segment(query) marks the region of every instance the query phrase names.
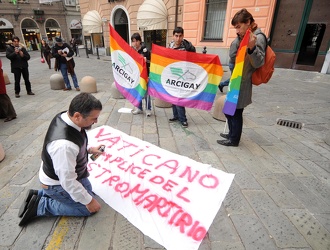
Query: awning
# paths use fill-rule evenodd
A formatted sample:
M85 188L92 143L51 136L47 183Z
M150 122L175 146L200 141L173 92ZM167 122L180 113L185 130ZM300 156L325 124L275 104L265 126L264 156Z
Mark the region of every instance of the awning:
M140 7L137 14L137 25L140 30L152 30L167 29L167 10L165 5L163 1L161 0L145 0L141 6Z
M0 29L13 29L13 24L12 26L11 22L6 19L2 18L0 18Z
M97 11L95 10L91 10L93 11L88 11L83 18L82 23L83 28L84 32L89 33L102 33L102 21L101 17Z
M70 29L82 29L82 24L81 20L77 21L79 20L73 19L70 24Z

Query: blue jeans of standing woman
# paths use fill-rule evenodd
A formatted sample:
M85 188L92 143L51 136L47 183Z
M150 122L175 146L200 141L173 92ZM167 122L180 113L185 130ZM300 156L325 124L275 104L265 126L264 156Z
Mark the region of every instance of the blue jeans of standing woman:
M151 110L151 99L150 95L148 95L146 94L141 101L138 107L140 110L143 110L142 103L143 99L145 99L145 102L146 110Z
M60 65L60 70L62 75L67 89L71 89L71 86L70 81L68 77L68 69L66 64L62 63ZM77 78L75 74L73 74L71 75L73 83L75 88L78 88L79 87Z
M68 193L59 185L49 186L48 189L43 189L38 191L38 196L41 196L38 206L37 212L37 216L88 216L93 215L88 210L84 204L74 201ZM84 178L78 181L83 185L90 195L95 196L92 192L92 186L88 178Z

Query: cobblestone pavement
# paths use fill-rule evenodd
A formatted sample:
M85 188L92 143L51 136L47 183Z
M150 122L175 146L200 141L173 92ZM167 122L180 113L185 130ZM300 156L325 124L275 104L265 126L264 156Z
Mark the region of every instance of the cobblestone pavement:
M220 132L224 131L225 123L214 119L211 112L192 109L187 109L188 128L184 129L178 124L169 124L168 120L172 114L171 108L153 108L153 116L135 115L118 113L118 109L123 107L132 108L131 104L123 99L112 99L110 89L113 80L110 57L102 57L98 60L94 54L87 57L82 52L80 57L75 57L78 80L87 75L96 77L98 92L94 95L103 102L104 107L97 125L108 125L168 150L204 163L212 164L215 168L236 174L231 187L221 207L199 249L204 250L237 249L286 249L308 249L323 250L330 249L330 148L329 144L330 114L330 75L308 72L283 69L276 69L272 80L266 85L253 88L253 103L244 110L244 127L240 147L224 147L216 143ZM143 234L122 216L103 202L101 211L92 217L86 218L61 217L57 218L41 218L33 221L26 227L19 227L18 209L28 188L39 189L38 176L41 148L47 127L55 114L68 108L69 103L78 92L72 91L51 90L49 80L55 70L49 70L45 64L40 64L40 52L31 52L30 69L30 78L35 96L26 96L24 83L20 98L14 98L14 85L9 63L4 54L0 54L6 72L12 83L6 87L18 115L17 119L6 123L0 120L0 141L6 151L6 157L0 164L0 250L44 249L155 250L164 248ZM304 124L301 129L278 125L277 119L288 120ZM225 72L224 78L228 76L229 72Z

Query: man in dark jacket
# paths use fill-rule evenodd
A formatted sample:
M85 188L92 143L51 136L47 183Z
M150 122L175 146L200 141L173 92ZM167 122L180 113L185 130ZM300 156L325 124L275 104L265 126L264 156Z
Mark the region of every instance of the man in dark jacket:
M72 90L71 86L70 81L68 77L68 72L71 75L74 86L78 92L80 90L75 72L74 71L75 63L73 57L74 53L72 49L69 44L63 42L62 38L58 37L55 38L56 43L52 48L52 54L55 59L55 67L54 67L57 72L57 70L61 71L62 76L63 76L66 87L65 87L64 91Z
M182 27L176 27L173 31L173 40L168 47L177 50L183 50L192 52L196 52L196 50L194 46L190 42L185 39L184 38L184 31ZM181 122L183 128L187 128L188 126L186 115L185 107L172 104L173 116L173 118L169 119L169 122L174 122L178 120Z
M34 95L34 94L31 90L31 84L29 80L28 60L30 59L30 55L24 47L20 46L20 39L17 37L13 37L13 41L12 44L8 45L6 51L6 56L11 62L11 71L14 75L15 81L15 97L18 98L20 97L19 92L20 94L20 85L21 75L23 75L23 78L25 82L26 90L28 95Z

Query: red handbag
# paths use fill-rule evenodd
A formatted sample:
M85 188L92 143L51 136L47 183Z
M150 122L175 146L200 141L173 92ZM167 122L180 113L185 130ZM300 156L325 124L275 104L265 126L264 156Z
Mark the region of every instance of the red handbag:
M45 63L45 62L44 58L41 58L41 63Z

